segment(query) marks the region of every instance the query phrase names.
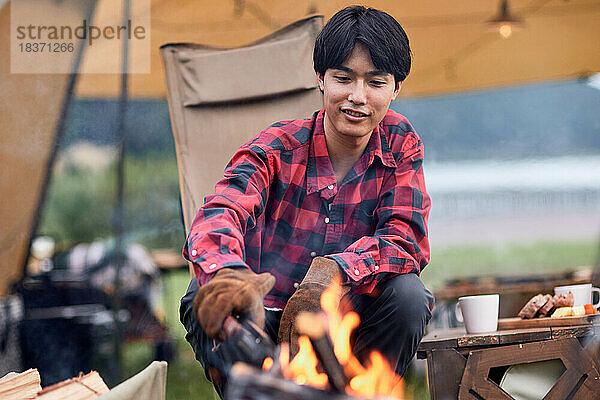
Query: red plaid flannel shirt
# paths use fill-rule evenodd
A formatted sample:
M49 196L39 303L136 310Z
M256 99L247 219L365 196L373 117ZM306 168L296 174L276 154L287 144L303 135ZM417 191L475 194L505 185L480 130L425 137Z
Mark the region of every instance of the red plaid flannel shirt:
M339 186L328 156L323 126L324 109L307 119L278 122L261 132L238 150L226 168L224 178L216 184L215 194L207 196L192 225L182 254L192 263L200 285L207 283L215 272L224 267L249 267L257 273L269 272L277 278L275 286L265 299L265 307L282 308L303 278L314 256L326 256L336 261L345 273L345 283L354 286L358 293L369 293L378 282L392 274L419 273L429 260L429 243L427 235L427 223L431 200L426 191L422 167L423 149L421 141L406 118L390 109L374 131L364 152Z

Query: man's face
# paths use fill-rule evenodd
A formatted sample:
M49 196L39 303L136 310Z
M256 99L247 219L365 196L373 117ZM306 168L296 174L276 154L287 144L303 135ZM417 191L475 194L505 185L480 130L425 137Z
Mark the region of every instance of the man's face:
M324 94L325 115L324 126L326 136L344 138L353 137L357 139L362 137L369 136L385 115L392 100L396 97L400 90L400 82L396 88L393 75L376 69L372 62L368 49L364 45L357 43L346 61L337 69L327 69L324 76L318 75L319 85Z

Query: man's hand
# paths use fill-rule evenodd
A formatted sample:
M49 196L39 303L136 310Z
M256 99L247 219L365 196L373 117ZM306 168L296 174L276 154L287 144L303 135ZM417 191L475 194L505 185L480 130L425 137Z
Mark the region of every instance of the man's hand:
M280 323L278 338L278 343L287 342L290 344L290 351L292 355L296 354L298 350L298 340L299 334L296 327L295 320L299 312L305 311L310 312L317 312L321 311L320 300L322 292L328 288L334 279L338 279L341 283L341 271L336 261L322 257L316 257L313 260L306 275L294 294L290 298L283 312ZM338 299L338 303L343 295L348 292L349 287L343 286Z
M217 272L213 278L206 284L200 287L194 301L194 314L207 335L222 341L225 339L222 328L225 318L233 313L246 315L257 324L260 328L264 328L265 320L265 313L263 303L264 296L271 290L275 283L275 277L268 273L257 274L249 269L241 269L223 268Z

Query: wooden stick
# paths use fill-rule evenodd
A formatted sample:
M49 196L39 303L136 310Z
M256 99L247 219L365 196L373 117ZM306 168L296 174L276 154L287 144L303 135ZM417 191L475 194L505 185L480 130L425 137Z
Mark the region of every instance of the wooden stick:
M312 344L314 350L328 378L330 384L333 390L338 393L345 393L345 388L348 381L343 368L335 355L332 343L326 327L326 321L322 314L318 314L306 312L301 312L297 317L295 322L299 333L308 336Z

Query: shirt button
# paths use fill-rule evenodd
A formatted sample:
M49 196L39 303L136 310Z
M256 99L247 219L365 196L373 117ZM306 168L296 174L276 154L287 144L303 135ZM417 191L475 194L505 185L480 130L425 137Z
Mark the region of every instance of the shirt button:
M217 265L213 263L214 264L211 264L208 268L212 270L212 269L216 268Z
M197 254L197 250L193 249L191 252L191 254L192 256L196 256Z
M294 288L296 288L296 290L299 286L299 283L297 282L293 284Z
M325 217L324 221L325 223L329 223L330 221L329 217Z
M358 269L355 269L354 271L355 275L359 275L360 274Z
M317 255L318 254L314 251L313 250L310 254L311 257L316 257Z
M329 185L326 187L331 190L335 187L334 186L333 184Z

